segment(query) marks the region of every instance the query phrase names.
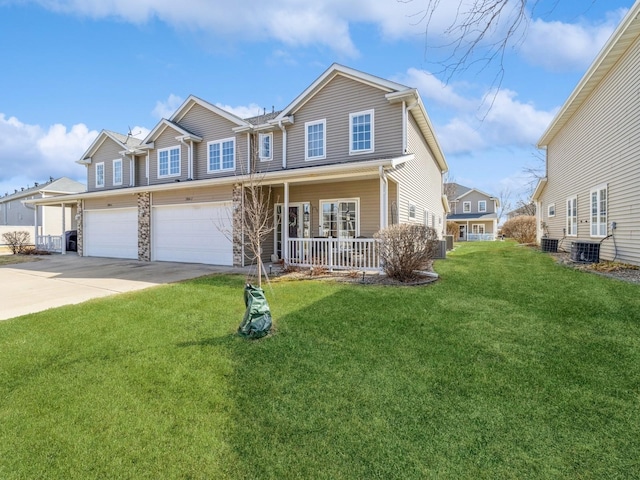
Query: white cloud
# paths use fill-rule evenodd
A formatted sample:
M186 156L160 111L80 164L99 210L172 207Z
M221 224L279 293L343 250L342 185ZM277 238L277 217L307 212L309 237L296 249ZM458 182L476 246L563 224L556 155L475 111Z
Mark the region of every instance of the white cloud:
M597 24L578 23L574 24L563 23L558 21L546 22L540 19L533 20L530 26L526 37L519 49L530 64L541 66L551 71L558 72L576 70L584 70L590 64L609 38L626 13L628 9L618 9L608 15L605 22Z
M184 101L184 99L177 95L171 93L166 101L157 101L155 107L152 111L152 115L159 119L171 117L173 114Z
M437 103L442 106L459 110L466 110L473 108L474 102L464 97L455 91L456 84L447 84L441 81L431 73L426 71L414 68L409 68L406 74L397 78L398 82L418 89L424 101L429 104Z
M266 111L261 107L256 104L252 103L247 106L239 106L233 107L228 105L224 105L220 103L216 103L215 105L220 108L237 116L243 119L261 115Z
M99 133L94 130L89 130L85 124L74 125L69 129L63 125L56 124L44 129L38 125L30 125L22 122L15 117L8 117L0 112L0 194L11 192L16 188L32 186L34 181L41 182L48 180L50 176L55 178L64 176L81 181L85 181L85 168L75 163Z

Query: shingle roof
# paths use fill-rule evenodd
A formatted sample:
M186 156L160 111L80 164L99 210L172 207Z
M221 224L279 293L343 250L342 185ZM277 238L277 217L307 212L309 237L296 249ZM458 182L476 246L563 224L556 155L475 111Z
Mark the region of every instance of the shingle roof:
M139 146L143 141L130 135L125 135L112 131L105 131L107 132L123 144L127 146Z
M28 196L41 191L61 193L80 193L85 191L86 189L85 185L66 177L62 177L58 179L51 179L44 183L40 184L6 195L0 197L0 201L2 202Z
M268 113L265 114L244 119L245 121L250 123L253 125L259 125L263 124L276 117L282 112L280 111L276 111Z

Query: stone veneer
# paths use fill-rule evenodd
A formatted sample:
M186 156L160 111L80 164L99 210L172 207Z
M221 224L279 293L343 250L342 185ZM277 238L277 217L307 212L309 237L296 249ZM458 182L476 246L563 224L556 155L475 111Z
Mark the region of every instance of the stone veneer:
M242 266L243 261L242 246L242 230L243 232L242 223L243 221L242 216L242 197L243 187L237 183L233 188L232 197L232 220L233 258L233 266L238 267Z
M138 261L151 261L151 235L150 228L151 206L151 196L149 192L139 193L137 202L138 206Z
M77 200L76 224L77 236L77 255L81 257L83 254L83 204L83 200Z

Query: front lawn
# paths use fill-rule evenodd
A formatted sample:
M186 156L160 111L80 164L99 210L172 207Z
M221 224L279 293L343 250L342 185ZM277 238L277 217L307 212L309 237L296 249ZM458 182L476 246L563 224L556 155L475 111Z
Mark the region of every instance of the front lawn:
M435 263L442 280L426 287L363 286L317 281L278 282L267 292L278 334L253 343L233 335L243 316L242 277L215 276L94 301L0 322L0 478L79 478L328 479L519 478L638 478L640 464L640 287L559 266L547 255L507 242L463 244L447 260Z

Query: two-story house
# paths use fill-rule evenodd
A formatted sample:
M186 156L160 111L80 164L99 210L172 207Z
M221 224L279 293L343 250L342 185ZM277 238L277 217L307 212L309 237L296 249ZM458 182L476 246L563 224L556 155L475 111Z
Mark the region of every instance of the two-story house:
M31 187L25 188L0 196L0 233L21 230L33 232L37 235L41 235L45 232L51 235L61 236L66 225L67 229L71 229L75 213L70 206L63 209L58 206L36 206L25 202L29 200L46 198L47 199L63 195L86 192L86 185L66 177L56 179L50 178L48 182L36 183Z
M556 239L563 249L570 250L576 259L592 259L615 260L640 265L640 118L640 1L636 1L596 58L540 139L537 146L546 149L546 175L539 182L533 196L537 206L538 238Z
M497 211L499 207L499 201L497 197L492 196L477 189L463 186L456 183L446 183L445 189L449 203L449 211L447 221L454 222L458 225L455 241L495 240L497 232Z
M78 225L78 247L80 255L128 258L150 261L178 261L240 266L248 262L243 239L243 186L258 178L260 187L267 190L275 229L263 246L263 260L280 259L291 264L326 263L337 265L344 259L315 254L373 245L372 236L380 229L397 222L424 222L443 232L446 205L441 177L448 168L418 90L340 65L334 64L281 111L244 119L192 95L168 119L161 120L143 141L103 130L78 162L87 166L88 193L68 197L68 201L76 203L80 221ZM365 267L376 267L369 259Z

